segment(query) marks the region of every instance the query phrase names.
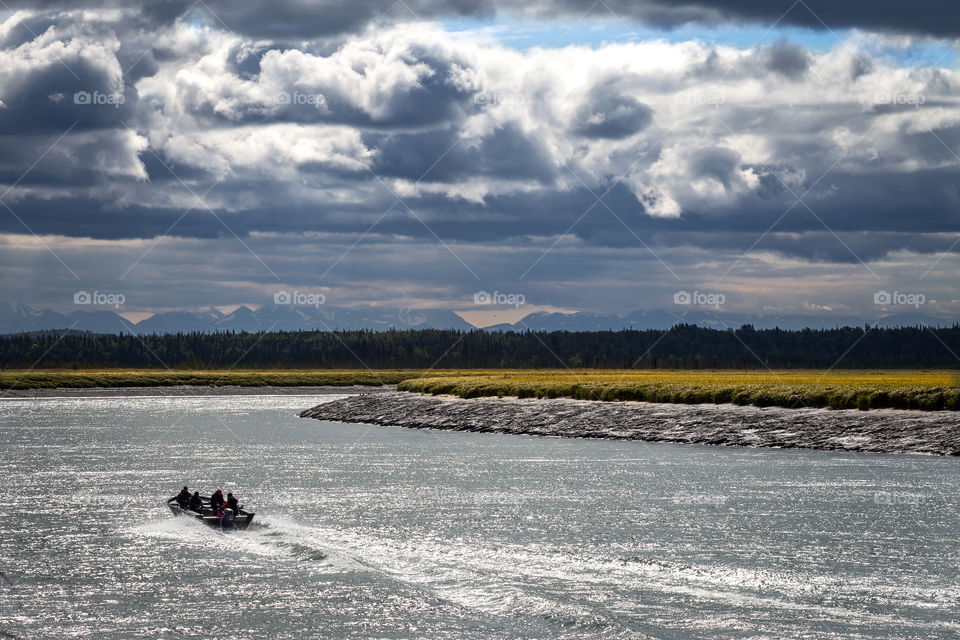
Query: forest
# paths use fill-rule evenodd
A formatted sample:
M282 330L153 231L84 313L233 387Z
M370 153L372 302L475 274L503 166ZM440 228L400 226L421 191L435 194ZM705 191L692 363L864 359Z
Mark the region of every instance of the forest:
M947 329L913 328L886 329L863 327L792 331L776 329L756 330L748 324L736 330L719 330L679 324L668 330L597 332L504 332L436 330L238 333L196 333L141 336L48 332L0 335L0 369L168 368L173 369L427 369L432 368L477 369L584 369L960 369L960 324Z

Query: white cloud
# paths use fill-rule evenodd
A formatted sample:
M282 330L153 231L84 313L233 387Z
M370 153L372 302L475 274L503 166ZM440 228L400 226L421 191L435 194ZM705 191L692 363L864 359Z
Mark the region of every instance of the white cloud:
M308 161L338 169L363 167L376 150L339 131L338 140L290 145L275 123L336 123L361 132L396 131L415 132L455 125L463 147L477 149L497 130L509 125L550 153L549 166L568 168L581 178L558 173L557 189L579 187L580 179L597 186L623 175L652 216L676 216L690 210L724 210L761 189L757 165L772 165L765 174L801 178L825 170L836 157L845 156L844 169L874 171L886 165L903 170L952 164L942 159L934 164L898 153L903 134L956 125L954 73L941 70L905 70L871 63L869 71L852 72L861 55L846 46L818 55L785 43L775 52L662 41L520 52L494 44L452 37L431 24L411 24L369 32L350 38L328 55L299 49L262 49L258 74L240 77L231 56L263 46L222 32L199 34L197 29L181 25L170 37L185 52L136 85L144 100L157 104L165 121L155 129L168 132L161 146L182 160L222 173L259 164L265 171ZM401 186L405 193L443 193L480 202L487 196L531 189L530 179L508 173L477 178L454 172L447 180L437 170L423 181L443 183L430 187ZM728 179L690 175L692 164L679 157L701 148L727 149L740 158ZM920 94L925 103L951 105L933 109L879 110ZM250 145L263 143L272 151L262 154ZM873 125L866 145L860 138ZM437 158L445 149L427 149Z
M14 199L72 199L90 204L89 215L107 220L97 231L120 238L160 232L184 210L197 206L196 198L154 160L154 153L197 193L223 182L205 198L209 206L230 210L239 235L274 231L362 233L400 196L418 213L416 219L399 206L384 222L391 237L409 240L413 256L438 237L522 244L533 238L547 246L617 248L641 236L660 248L692 247L735 256L805 191L822 219L842 232L910 231L918 223L946 233L957 194L942 176L960 169L960 79L954 69L900 69L891 59L864 54L866 36L819 54L786 43L751 49L661 41L521 50L446 32L437 24L415 23L366 30L338 41L270 42L180 21L151 34L117 26L123 15L113 12L86 24L77 13L50 17L36 38L24 38L14 24L40 14L15 14L0 27L0 173L10 185L68 128L78 123L11 194ZM843 246L823 248L825 234L812 240L801 233L824 228L811 218L795 237L770 235L772 250L804 260L857 264ZM932 243L910 248L907 233L886 237L877 233L853 243L868 262L894 251L931 251ZM80 89L124 95L122 109L77 105L72 96ZM135 206L156 226L117 225L107 212ZM190 219L175 231L207 238L223 231ZM615 190L607 204L640 232L628 233L592 196ZM736 219L736 232L718 241L727 219ZM127 71L142 53L144 70L133 77ZM394 273L403 272L404 257L391 256ZM47 213L54 224L65 224L53 205ZM91 233L81 224L64 234ZM576 222L591 204L597 213ZM569 260L588 272L591 264Z
M364 145L357 130L339 126L282 124L271 124L260 127L235 127L174 134L160 144L160 148L172 159L222 175L250 170L269 173L278 179L295 179L298 167L312 163L333 171L361 172L368 166L371 153Z

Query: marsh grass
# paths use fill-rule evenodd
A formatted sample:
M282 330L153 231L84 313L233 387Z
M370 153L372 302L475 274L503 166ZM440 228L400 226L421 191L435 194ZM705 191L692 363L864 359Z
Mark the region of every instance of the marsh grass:
M377 386L396 383L420 374L416 371L400 370L234 370L227 371L212 370L109 369L105 370L60 370L0 371L0 389L125 387L190 385L201 386L344 386L358 385Z
M201 386L379 386L396 383L404 391L472 397L569 398L606 401L636 401L701 404L733 403L743 405L792 407L823 407L865 410L883 408L931 410L960 410L960 395L955 374L941 371L845 371L841 372L793 371L760 372L746 371L585 370L581 371L553 370L228 370L105 369L101 370L56 370L0 371L0 389L125 387L190 385Z
M700 404L732 403L742 405L790 407L822 407L864 410L886 408L928 410L960 410L960 394L954 374L936 371L892 372L823 372L809 371L755 372L735 371L637 371L607 372L585 371L581 372L514 372L464 377L449 375L408 379L399 384L400 390L436 394L450 394L465 398L489 396L531 398L569 398L606 401L635 401Z

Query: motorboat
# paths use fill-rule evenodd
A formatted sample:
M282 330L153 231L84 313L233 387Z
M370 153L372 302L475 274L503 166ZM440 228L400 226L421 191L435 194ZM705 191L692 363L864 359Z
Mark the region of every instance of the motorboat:
M236 529L241 530L246 529L253 520L255 513L247 511L240 504L236 514L228 505L224 505L218 509L213 508L210 501L210 497L201 497L201 507L199 511L189 508L189 503L179 502L176 496L168 499L167 503L174 515L194 518L209 526L224 530Z

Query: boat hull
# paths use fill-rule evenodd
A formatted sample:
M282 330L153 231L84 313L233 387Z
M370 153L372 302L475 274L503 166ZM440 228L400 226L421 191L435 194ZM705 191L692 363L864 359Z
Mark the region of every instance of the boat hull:
M232 529L239 530L247 529L256 514L242 510L234 518L232 525L224 526L214 512L209 510L205 510L201 513L188 509L183 508L175 502L168 502L168 506L174 515L191 518L199 521L208 526L219 529L226 530Z

